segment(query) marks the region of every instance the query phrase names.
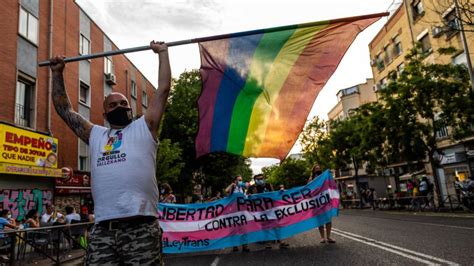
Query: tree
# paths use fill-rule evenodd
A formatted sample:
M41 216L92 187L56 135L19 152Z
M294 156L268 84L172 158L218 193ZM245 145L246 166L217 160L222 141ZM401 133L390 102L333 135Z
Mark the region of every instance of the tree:
M267 177L267 182L271 183L276 190L282 183L286 188L290 188L305 185L310 175L310 165L307 161L303 160L299 160L288 158L287 157L280 165L276 165L268 167L264 167L262 170L263 174Z
M334 167L333 160L333 152L330 141L328 132L327 131L327 127L325 122L317 117L314 117L305 127L300 137L300 141L305 158L310 166L317 163L324 169L329 169Z
M392 127L386 131L388 144L392 145L392 150L399 150L405 161L420 158L428 158L432 168L437 191L439 196L439 184L436 172L436 162L433 155L439 152L437 146L437 132L443 127L450 127L453 139L461 139L466 136L472 134L471 126L474 120L473 97L470 93L470 88L468 72L464 65L442 64L432 64L424 61L425 55L418 44L406 55L406 67L399 77L388 84L387 88L381 91L382 100L385 104L385 109L388 110L389 118L396 122L395 126L405 125L401 128ZM441 53L453 52L453 49L443 49Z
M436 13L438 13L442 20L445 31L449 34L450 31L458 31L462 29L459 26L461 22L463 26L462 30L466 32L474 32L474 5L471 0L438 0L436 5L434 7ZM453 8L457 3L457 11Z
M181 158L182 154L182 150L177 143L171 143L171 140L167 139L163 139L160 143L157 153L156 164L156 175L158 183L167 183L174 187L176 186L178 181L178 177L181 173L181 169L184 167L184 163Z

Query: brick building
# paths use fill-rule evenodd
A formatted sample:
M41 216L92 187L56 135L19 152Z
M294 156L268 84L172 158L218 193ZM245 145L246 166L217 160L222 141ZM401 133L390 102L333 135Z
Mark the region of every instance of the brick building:
M0 35L2 36L0 54L0 93L2 100L0 107L0 178L0 209L9 208L13 210L14 215L22 216L31 208L44 209L44 205L54 202L68 202L77 206L85 202L90 190L88 183L59 181L57 188L55 180L62 177L61 168L69 167L81 176L75 180L85 180L90 170L87 145L77 138L57 114L52 106L51 91L51 74L48 67L38 67L38 62L46 60L54 55L74 56L119 49L107 36L73 0L14 0L2 2L0 12ZM146 112L148 97L154 94L155 88L131 62L123 55L82 61L67 64L64 74L66 86L73 108L95 124L105 125L102 103L105 95L113 91L122 92L129 100L135 115L141 115ZM55 164L44 164L51 157ZM29 157L25 157L20 151L31 153ZM49 143L46 148L44 143Z

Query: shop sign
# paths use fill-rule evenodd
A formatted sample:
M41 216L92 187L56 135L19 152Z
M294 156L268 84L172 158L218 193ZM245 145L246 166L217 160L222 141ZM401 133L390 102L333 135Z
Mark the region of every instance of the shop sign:
M66 178L56 179L55 182L56 186L60 186L79 187L90 187L90 177L85 174L75 173L68 177L70 178Z
M465 154L460 152L455 152L457 153L449 153L442 155L441 161L440 163L444 165L445 164L450 164L455 163L462 162L466 160L466 158Z
M468 150L466 153L467 157L470 158L474 158L474 150Z
M42 167L49 168L57 168L58 148L58 139L45 135L26 130L3 124L0 124L0 162Z
M62 173L61 169L50 168L30 166L24 165L12 164L4 163L0 162L0 173L10 174L23 175L34 176L57 177L62 177Z
M68 187L66 188L56 187L55 192L57 194L89 194L91 193L91 189L89 188L80 188Z

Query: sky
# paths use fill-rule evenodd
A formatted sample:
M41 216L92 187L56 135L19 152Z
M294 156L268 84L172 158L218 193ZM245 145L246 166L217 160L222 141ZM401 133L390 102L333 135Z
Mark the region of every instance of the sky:
M309 22L355 16L396 10L402 0L239 0L125 0L75 0L79 5L120 49L147 45L152 40L169 42L221 34ZM327 120L327 114L337 102L336 94L339 90L359 84L372 77L368 45L387 20L386 16L361 33L349 49L338 68L317 98L309 115L308 120L315 116ZM200 65L199 50L197 44L169 47L170 62L173 77L177 78L184 70L199 69ZM152 84L157 85L158 67L157 55L149 51L126 54ZM259 158L252 160L252 170L256 173L260 173L262 167L277 163L278 159ZM297 142L290 153L300 153L301 147Z

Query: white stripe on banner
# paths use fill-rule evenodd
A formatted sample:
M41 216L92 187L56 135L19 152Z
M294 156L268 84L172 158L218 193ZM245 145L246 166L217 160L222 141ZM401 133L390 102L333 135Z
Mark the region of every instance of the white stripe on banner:
M289 204L276 207L262 211L250 212L246 210L244 211L235 212L209 219L205 220L191 221L181 222L160 220L160 225L165 232L188 232L205 230L205 225L217 219L224 219L228 217L241 216L245 216L247 221L253 221L255 217L261 217L261 215L266 215L269 220L277 220L276 211L288 208L290 206L297 206L303 204L308 204L309 207L309 201L313 200L316 198L323 198L323 195L329 194L330 199L339 199L339 194L338 190L328 189L314 197L307 199L301 201L295 204Z

